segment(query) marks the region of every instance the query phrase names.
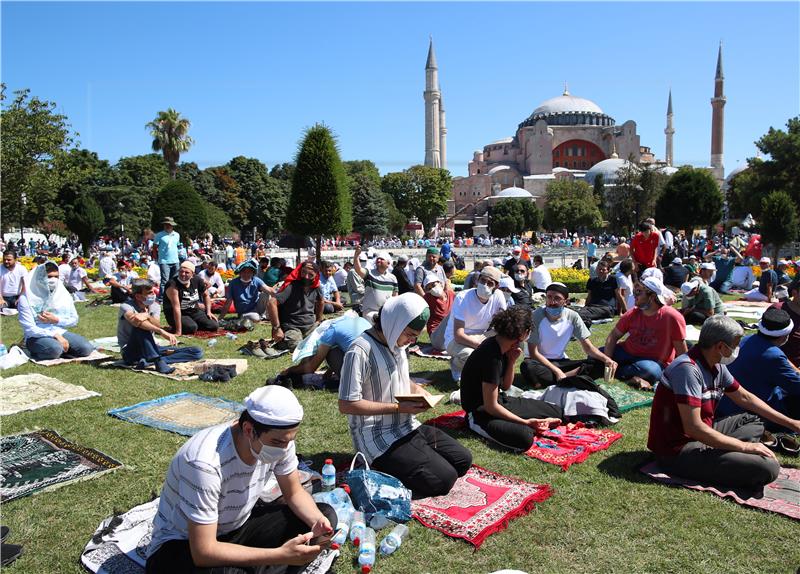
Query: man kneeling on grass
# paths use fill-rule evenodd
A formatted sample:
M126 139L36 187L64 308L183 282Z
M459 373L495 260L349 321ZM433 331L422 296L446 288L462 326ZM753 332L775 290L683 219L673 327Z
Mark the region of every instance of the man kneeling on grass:
M704 322L697 345L688 352L676 358L665 370L658 385L651 411L648 448L655 453L659 464L668 472L684 478L736 487L759 488L777 479L780 466L773 453L760 441L764 433L764 424L758 416L800 433L800 420L794 420L776 411L755 395L744 389L729 372L727 366L736 359L743 330L733 319L716 314ZM716 407L723 394L746 412L714 420Z
M298 572L315 558L328 543L337 523L335 511L328 505L315 503L299 481L295 440L303 415L303 408L291 391L279 386L258 388L245 399L245 409L236 423L213 426L198 432L181 447L171 462L162 491L146 562L146 574L216 572L215 567L255 567L269 565L291 565L287 572ZM274 475L285 503L259 504L259 496Z
M124 363L143 369L153 362L157 371L163 374L168 374L174 372L174 367L170 367L169 363L189 362L202 358L204 352L198 347L176 347L177 341L176 337L162 328L160 322L161 307L156 300L153 283L145 279L137 279L132 282L130 298L120 306L118 320L117 337ZM165 347L157 345L154 339L154 334L158 334L167 339L172 346Z

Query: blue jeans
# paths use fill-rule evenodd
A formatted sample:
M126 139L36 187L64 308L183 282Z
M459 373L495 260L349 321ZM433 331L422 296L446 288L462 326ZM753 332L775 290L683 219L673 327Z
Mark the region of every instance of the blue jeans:
M153 362L162 358L167 363L189 362L201 359L204 351L198 347L158 346L155 342L152 332L141 329L135 329L128 342L122 350L122 357L126 364L135 365L142 359L148 362Z
M733 287L732 281L725 281L723 282L715 282L709 285L719 293L726 294L730 294L730 292Z
M649 359L638 358L628 352L618 345L615 348L612 359L619 364L616 373L616 378L623 380L628 380L635 376L654 384L660 380L663 371L663 367L659 362Z
M16 309L16 303L19 296L17 295L4 295L3 298L5 301L8 308Z
M162 302L165 292L166 284L178 274L179 263L159 263L161 276L159 289L158 300Z
M26 347L34 360L44 360L57 359L61 357L70 358L87 356L93 352L94 348L91 343L82 336L66 331L61 336L65 338L69 344L69 349L65 352L60 342L53 337L31 337L26 340Z

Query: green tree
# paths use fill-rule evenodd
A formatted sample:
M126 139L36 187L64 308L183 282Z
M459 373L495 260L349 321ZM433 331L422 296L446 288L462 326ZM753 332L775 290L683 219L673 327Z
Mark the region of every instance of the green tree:
M208 172L214 179L214 184L215 196L205 198L218 207L222 208L228 215L233 225L240 229L249 223L248 217L249 205L241 196L238 183L231 176L226 166L208 168Z
M78 236L82 245L84 258L89 256L89 248L91 244L97 237L103 229L105 225L105 217L103 211L90 195L84 194L76 199L75 203L67 212L66 219L66 223L69 229Z
M395 172L387 174L381 182L381 189L392 197L396 206L407 218L416 216L428 230L435 224L436 218L445 214L446 210L446 203L450 196L452 185L452 178L449 172L445 169L416 165L402 172Z
M106 227L102 230L119 237L124 225L124 234L128 237L139 237L143 230L151 225L152 214L151 207L153 196L149 190L133 186L115 185L117 186L95 187L90 190L92 196L106 216ZM160 225L154 229L161 229Z
M664 191L656 205L655 212L656 221L663 225L685 230L689 232L696 227L710 227L722 219L723 197L715 180L708 170L684 166L671 176L665 186Z
M152 209L152 227L159 230L162 226L161 221L166 217L172 217L176 222L176 230L182 235L184 242L208 232L208 224L205 203L187 181L175 180L166 184L155 199Z
M170 178L176 179L177 169L181 154L187 152L194 142L188 133L191 124L189 120L180 116L179 112L169 107L166 111L159 111L155 119L147 123L145 127L150 130L150 134L153 138L152 149L156 152L162 152L164 160L168 166Z
M288 182L291 182L295 169L295 165L292 163L283 162L285 163L277 164L270 170L270 177Z
M0 179L2 183L2 193L0 197L0 211L3 215L1 231L5 231L14 223L22 229L26 225L38 223L55 211L58 216L57 185L53 178L52 166L54 158L59 152L68 148L73 143L67 117L56 112L56 103L31 96L28 89L14 92L14 97L9 105L3 105L0 115L0 129L2 133L0 140ZM5 84L0 86L0 101L5 101Z
M762 200L760 220L761 237L763 244L771 244L773 248L773 260L777 261L780 248L785 244L794 241L798 235L798 223L797 206L789 194L783 191L774 191Z
M229 236L238 231L233 225L224 210L207 201L205 204L208 222L208 231L218 238Z
M524 232L526 224L525 217L525 209L520 201L509 199L505 199L497 202L490 210L489 225L489 230L492 235L496 237L508 237L514 235L518 235Z
M123 157L112 167L112 178L111 185L120 185L137 187L147 189L154 195L170 180L169 172L162 158L157 154L146 154L142 155Z
M542 226L543 215L541 210L537 206L534 201L526 199L515 199L511 201L518 201L522 207L525 224L524 231L536 231Z
M321 261L321 239L323 235L344 235L350 232L352 225L352 211L346 175L333 134L329 128L323 125L317 124L307 130L299 148L295 163L296 167L293 175L286 221L286 227L291 233L302 236L309 235L316 237L317 249L317 260Z
M178 166L177 179L187 181L201 197L209 201L218 194L215 186L215 179L210 170L208 169L201 170L195 162L183 162Z
M358 173L349 179L352 201L353 230L368 239L378 236L385 236L388 232L388 212L385 200L375 179L364 173Z
M389 194L381 192L381 196L384 202L387 215L387 223L388 231L392 234L398 236L402 235L408 220L401 211L397 208L393 199Z
M605 184L604 177L602 173L596 175L593 184L593 193L595 200L600 208L601 208L601 212L604 212L605 194Z
M547 229L553 230L585 228L599 228L602 224L602 216L594 197L592 187L582 181L561 179L550 183L547 188L547 199L544 212L544 222Z
M237 156L231 160L226 167L228 173L238 185L240 197L246 206L246 219L240 223L240 227L245 225L257 227L264 237L276 236L283 229L288 200L288 187L281 181L270 177L266 165L256 159Z

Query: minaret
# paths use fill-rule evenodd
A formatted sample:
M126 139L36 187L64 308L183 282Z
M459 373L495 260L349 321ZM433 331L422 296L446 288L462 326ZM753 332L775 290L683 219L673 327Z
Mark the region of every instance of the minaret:
M664 132L666 135L666 142L665 159L667 166L673 166L673 135L675 131L673 127L673 114L671 90L670 88L669 94L667 112L666 118L667 122Z
M440 134L439 138L440 142L440 168L447 169L446 141L446 137L447 131L445 117L445 109L442 97L440 95Z
M720 42L716 69L714 97L711 99L712 113L711 154L710 164L715 178L720 182L724 180L723 151L724 123L724 108L726 101L723 88L724 78L722 67L722 43Z
M438 70L431 36L426 66L426 88L424 92L425 108L425 166L441 168L440 143L441 134L440 129L440 106L441 96L438 81Z

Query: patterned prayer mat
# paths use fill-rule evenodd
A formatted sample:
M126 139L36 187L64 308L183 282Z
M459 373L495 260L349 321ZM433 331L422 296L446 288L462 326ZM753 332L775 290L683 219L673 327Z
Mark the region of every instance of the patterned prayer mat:
M618 406L621 413L626 412L641 407L646 407L652 405L654 393L652 392L638 390L622 383L607 383L597 380L598 384L614 399Z
M242 404L222 398L215 398L184 392L140 403L135 405L109 410L108 414L122 420L188 436L208 427L232 421L238 418L244 408Z
M101 395L96 392L88 390L82 386L68 384L56 379L36 373L33 373L0 379L0 396L4 397L0 403L0 416L5 416L24 411L34 410L44 407L64 403L70 401L79 400Z
M510 521L531 512L536 503L546 501L553 493L551 486L544 484L534 484L518 479L501 475L477 466L473 465L464 476L459 478L450 492L446 496L433 497L412 501L412 516L427 527L438 530L451 537L464 539L478 549L488 536L504 529Z
M442 360L450 360L451 356L444 351L439 351L433 348L433 346L429 344L415 346L408 350L410 353L420 357L437 359Z
M99 361L111 358L111 356L99 352L96 350L86 357L66 358L62 358L46 360L35 360L31 359L33 363L43 366L53 366L75 362L88 362Z
M709 492L719 497L728 499L740 505L747 506L784 515L800 521L800 469L782 467L778 477L775 481L765 486L762 492L757 492L738 490L726 490L724 486L717 487L705 485L693 480L670 476L661 470L656 462L651 462L640 468L640 472L654 480L665 484L681 486L694 490Z
M447 430L464 430L468 428L466 417L466 412L463 410L459 410L441 415L426 421L425 424Z
M0 495L3 503L47 489L79 480L88 479L122 466L119 462L98 451L71 443L52 430L41 430L31 433L6 436L0 438Z

